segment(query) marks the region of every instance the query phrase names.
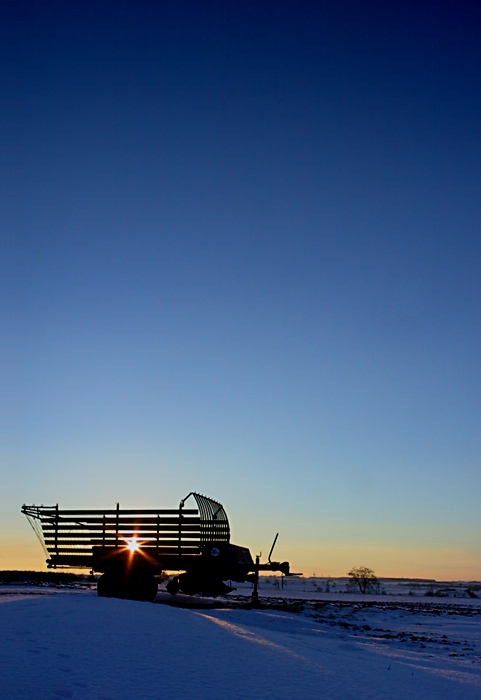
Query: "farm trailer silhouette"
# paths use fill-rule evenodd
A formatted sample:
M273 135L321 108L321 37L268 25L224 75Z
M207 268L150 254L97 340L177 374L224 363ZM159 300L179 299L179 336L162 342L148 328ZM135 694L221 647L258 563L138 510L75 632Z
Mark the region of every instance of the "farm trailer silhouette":
M261 564L258 556L254 561L248 548L231 544L229 522L223 506L215 500L192 491L180 503L178 509L149 510L116 508L109 510L62 510L57 506L23 505L21 509L31 524L46 554L48 568L85 568L101 574L96 587L99 596L151 601L156 597L158 585L155 576L165 571L177 572L167 584L167 590L173 595L179 592L186 594L218 595L234 590L224 581L253 582L253 599L257 601L257 584L259 571L279 571L286 575L290 573L289 563L270 561L277 535L266 563ZM195 500L196 508L186 508L185 503L191 496Z

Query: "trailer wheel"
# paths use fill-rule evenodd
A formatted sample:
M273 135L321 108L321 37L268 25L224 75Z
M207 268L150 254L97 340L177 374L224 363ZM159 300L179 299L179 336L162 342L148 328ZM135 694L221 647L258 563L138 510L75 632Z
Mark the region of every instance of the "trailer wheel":
M125 581L121 597L125 599L141 601L148 601L152 602L156 597L158 590L158 586L157 581L152 574L144 572L133 572L129 578Z
M201 588L200 581L197 577L184 573L179 576L179 587L181 592L187 595L194 595L201 592Z
M167 583L166 588L169 593L173 596L174 596L180 591L179 577L177 576Z
M107 572L101 575L97 583L97 592L99 597L121 597L122 587L121 578L111 572Z

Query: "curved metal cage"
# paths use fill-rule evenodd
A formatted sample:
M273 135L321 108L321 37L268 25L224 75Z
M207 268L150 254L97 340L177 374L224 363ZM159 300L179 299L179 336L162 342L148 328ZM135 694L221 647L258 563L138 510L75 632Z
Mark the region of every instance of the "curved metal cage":
M185 502L192 495L197 503L200 517L200 539L202 543L209 543L213 542L222 543L228 543L230 539L230 530L227 515L222 505L217 501L192 491L188 496L181 501L179 509L181 511Z

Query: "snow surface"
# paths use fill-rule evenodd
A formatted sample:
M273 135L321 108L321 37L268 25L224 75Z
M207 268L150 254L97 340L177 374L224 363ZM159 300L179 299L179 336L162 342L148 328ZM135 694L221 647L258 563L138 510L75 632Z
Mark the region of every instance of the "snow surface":
M167 605L99 598L93 590L17 589L5 587L0 590L0 697L4 700L58 700L62 698L106 700L151 700L165 698L208 700L322 698L326 700L458 700L481 700L481 610L479 602L398 598L397 603L390 600L317 600L297 602L265 599L263 609L227 608L198 608L184 609Z

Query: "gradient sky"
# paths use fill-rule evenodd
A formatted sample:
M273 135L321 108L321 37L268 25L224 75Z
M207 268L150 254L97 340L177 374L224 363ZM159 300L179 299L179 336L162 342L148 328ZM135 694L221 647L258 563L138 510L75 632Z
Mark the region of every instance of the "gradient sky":
M23 502L76 507L174 507L192 489L222 501L230 518L233 541L266 555L276 531L280 532L276 555L307 574L342 575L354 565L370 565L379 575L481 579L481 367L481 6L473 2L217 0L2 2L2 193L0 351L2 358L0 568L44 568L43 553L19 508Z

